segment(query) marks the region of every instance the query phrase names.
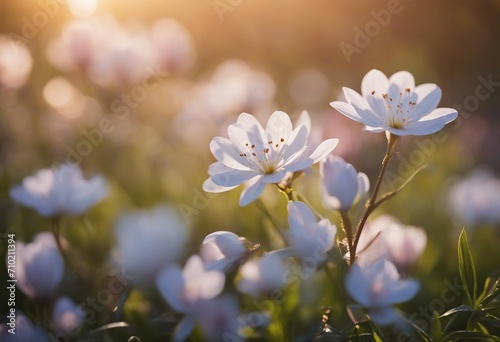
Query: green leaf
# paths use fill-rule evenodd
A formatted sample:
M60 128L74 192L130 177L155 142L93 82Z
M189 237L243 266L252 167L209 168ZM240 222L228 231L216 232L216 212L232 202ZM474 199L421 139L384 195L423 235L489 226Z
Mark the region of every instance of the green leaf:
M480 304L480 307L483 308L485 307L498 296L500 295L500 279L497 279L496 283L495 281L495 286L489 291L488 292L486 296L482 300Z
M383 334L376 324L375 325L372 321L368 321L373 333L373 337L375 341L380 342L389 342L389 341Z
M442 330L439 314L437 311L434 311L433 318L432 326L431 331L431 336L433 341L439 341L441 340L443 335Z
M500 338L479 332L460 331L456 331L447 335L443 338L442 342L451 341L480 341L485 342L489 341L494 342L500 342Z
M458 258L460 277L465 291L471 305L474 309L476 308L477 286L476 272L471 252L468 243L466 234L463 228L459 238L458 247Z
M440 315L440 319L441 318L454 314L458 312L472 312L473 310L468 306L464 305L460 305L460 306L453 308Z

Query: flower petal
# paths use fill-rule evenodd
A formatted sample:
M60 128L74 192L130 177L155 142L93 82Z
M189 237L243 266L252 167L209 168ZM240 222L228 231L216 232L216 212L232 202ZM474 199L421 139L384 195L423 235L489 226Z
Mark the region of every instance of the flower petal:
M341 101L334 101L329 104L334 108L334 109L351 119L361 123L363 123L362 119L355 110L353 106L348 103Z
M387 130L392 133L400 136L409 135L426 135L434 133L440 130L448 123L456 119L458 115L457 110L450 108L439 108L436 109L428 115L422 118L419 122L413 123L401 129L397 129L393 128Z
M254 177L258 174L254 171L232 170L220 173L211 176L212 182L220 186L229 187L236 186Z
M214 137L210 143L210 149L215 158L221 163L232 169L245 170L249 170L248 166L242 164L247 162L245 158L241 157L239 152L233 142L226 138L220 137Z
M348 291L350 296L359 303L364 306L370 306L371 302L370 297L370 289L371 285L369 279L364 274L360 266L356 263L351 266L351 267L345 279L346 290Z
M389 79L390 86L391 85L395 85L397 86L399 90L403 90L407 88L414 89L415 87L415 81L413 75L407 71L401 71L394 73Z
M376 69L372 69L365 75L361 83L362 96L366 98L372 95L372 92L376 92L373 95L377 96L381 98L383 93L387 92L389 85L389 81L386 75L382 72Z
M322 142L313 152L309 157L313 162L313 164L325 158L329 153L333 151L338 144L339 143L339 139L333 138L335 139L328 139Z
M374 309L369 310L369 315L371 320L376 323L382 325L389 325L396 322L399 316L398 315L395 309L391 306L386 307Z
M289 116L285 112L279 111L275 111L271 116L267 122L266 129L267 137L270 141L277 142L281 139L288 139L292 131L292 124Z
M214 193L219 193L228 191L237 187L238 185L230 187L221 186L214 183L211 177L204 181L202 188L205 192Z
M415 88L415 92L417 96L417 104L411 115L411 120L417 121L424 116L428 114L435 109L438 105L442 94L441 89L437 85L428 83L430 84L422 84Z
M290 228L290 232L301 232L307 230L310 226L318 224L312 211L305 203L297 201L298 202L289 202L288 207L288 221Z
M185 316L178 324L175 329L173 334L172 341L177 342L183 342L187 339L194 329L195 327L195 322L194 317L190 316Z
M258 176L251 180L252 184L245 189L243 191L241 194L239 204L242 207L247 205L252 202L260 196L264 189L266 185L266 183L261 181L261 176Z
M287 172L286 170L280 170L282 171L278 171L271 174L267 174L263 176L262 177L260 181L264 182L265 183L279 183L285 176Z
M250 132L255 136L259 136L262 141L265 141L267 138L266 133L264 129L260 123L253 115L246 113L241 113L238 118L237 120L237 124L241 127Z
M381 126L386 115L386 111L382 112L373 112L369 109L368 104L364 98L354 90L344 87L343 89L346 99L353 107L358 114L361 119L360 122L361 122L368 126L376 127Z
M163 297L169 304L174 309L179 312L185 313L188 309L182 299L183 298L182 293L185 286L185 280L184 280L181 268L177 265L170 265L165 268L157 275L156 280L156 284L159 290Z
M310 134L311 130L311 119L307 111L305 110L303 111L302 111L299 117L296 121L295 123L295 127L298 127L302 125L306 126L308 132L308 136Z
M295 154L299 152L303 149L307 142L308 134L309 134L306 126L302 125L294 129L287 140L285 146L282 148L284 149L283 158L285 161L289 161L291 157Z
M363 79L361 84L362 94L372 111L381 115L387 112L386 103L383 94L388 92L389 86L389 81L386 75L379 70L373 69L366 74Z

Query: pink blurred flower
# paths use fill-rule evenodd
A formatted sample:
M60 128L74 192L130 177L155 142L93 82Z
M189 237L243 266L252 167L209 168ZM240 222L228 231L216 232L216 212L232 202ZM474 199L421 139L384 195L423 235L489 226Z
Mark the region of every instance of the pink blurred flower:
M150 30L150 37L153 50L152 52L156 62L162 71L167 71L184 70L190 67L194 62L195 57L193 44L189 32L178 22L172 19L163 19L154 23Z
M412 298L418 292L419 286L418 282L414 280L401 280L396 267L388 260L382 259L370 264L360 265L356 263L352 265L346 277L345 282L346 290L354 300L363 306L367 310L371 320L377 324L388 325L396 322L398 318L397 313L393 307L393 304L404 302Z
M358 251L357 262L361 264L366 264L374 262L381 259L386 259L394 264L400 272L404 271L416 262L423 252L426 246L427 241L427 237L423 229L411 226L405 226L389 215L383 215L367 225L363 231L358 246Z
M63 26L61 36L51 41L47 48L47 54L50 62L57 68L65 72L78 71L86 72L94 62L97 52L104 47L107 42L107 36L116 29L116 24L112 18L105 16L100 16L87 19L72 20Z
M437 85L428 83L415 87L414 77L408 71L401 71L394 74L388 79L381 71L373 69L366 74L362 81L362 95L349 88L345 87L343 89L347 102L335 101L331 103L332 107L344 115L365 125L366 130L373 132L380 132L387 131L397 136L410 135L425 135L434 133L440 130L448 123L456 119L458 115L457 110L450 108L436 108L441 98L441 90Z

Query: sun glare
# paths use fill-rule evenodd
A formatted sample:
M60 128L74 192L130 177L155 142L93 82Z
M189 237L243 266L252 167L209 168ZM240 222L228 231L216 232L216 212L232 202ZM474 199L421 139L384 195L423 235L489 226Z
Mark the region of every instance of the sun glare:
M81 17L88 17L94 14L97 8L97 0L68 0L68 7L71 12L72 13L76 16Z

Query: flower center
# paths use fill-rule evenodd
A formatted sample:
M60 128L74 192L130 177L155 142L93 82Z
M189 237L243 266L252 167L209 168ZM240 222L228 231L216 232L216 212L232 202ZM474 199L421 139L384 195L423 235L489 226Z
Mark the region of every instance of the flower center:
M250 142L246 143L242 148L240 153L240 157L245 158L249 167L255 170L257 170L267 175L276 172L280 166L280 162L284 159L285 142L285 138L281 138L277 141L268 140L266 145L260 141L254 143Z
M410 122L413 109L417 103L411 100L411 89L407 87L404 91L399 93L399 99L394 99L386 93L382 93L381 95L384 101L386 108L386 113L385 124L390 127L400 129L407 125ZM375 96L375 91L372 91L370 95Z

